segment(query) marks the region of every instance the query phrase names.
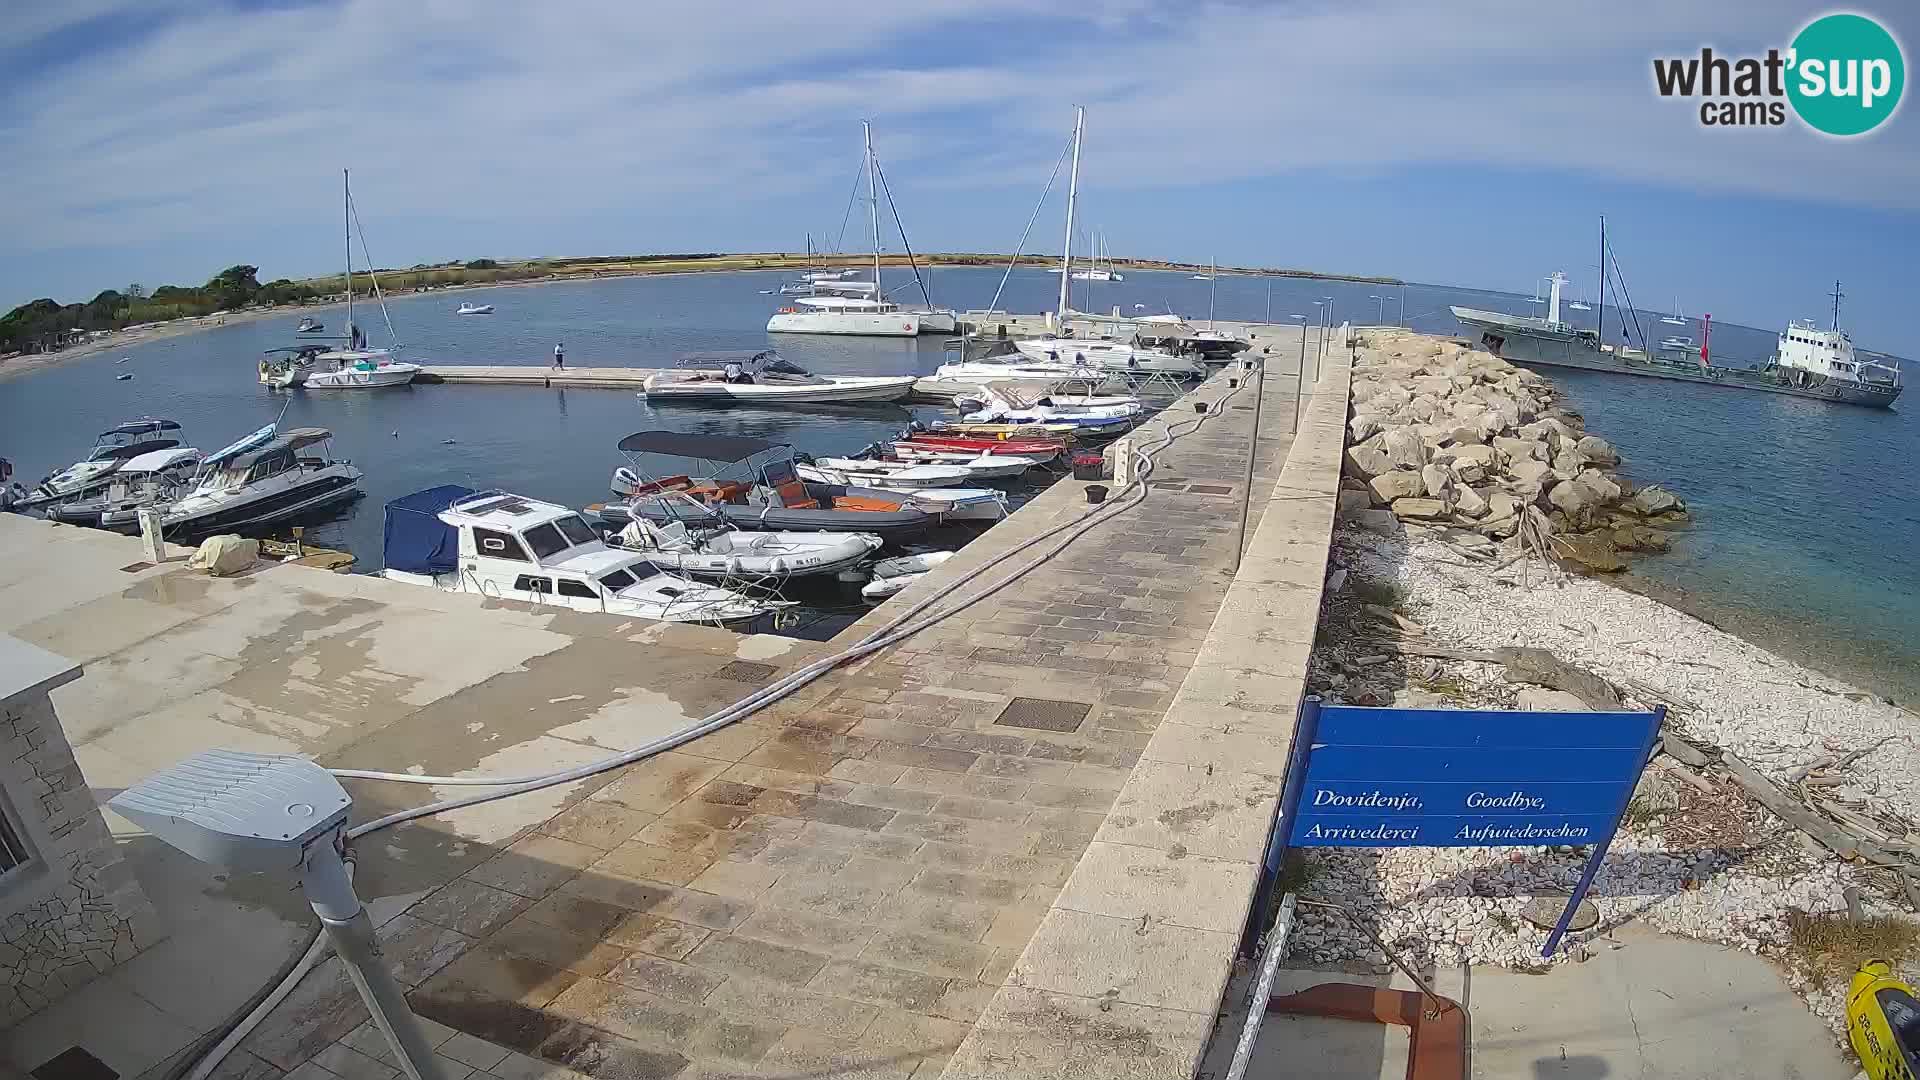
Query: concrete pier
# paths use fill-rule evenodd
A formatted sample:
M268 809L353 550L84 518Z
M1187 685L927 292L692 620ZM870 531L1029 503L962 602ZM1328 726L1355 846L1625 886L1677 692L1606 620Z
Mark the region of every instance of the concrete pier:
M555 388L594 388L639 390L644 380L660 369L620 367L558 368L548 365L429 365L415 375L413 382L419 384L509 385Z
M1262 401L1217 374L1133 437L1191 429L1160 455L1148 496L965 610L722 730L620 771L394 828L359 841L360 884L416 1009L432 1021L450 1075L517 1080L565 1068L600 1077L842 1074L941 1077L1189 1076L1211 1029L1269 821L1312 630L1337 485L1346 368L1330 363L1307 393L1297 441L1292 348L1275 347ZM1016 547L1086 512L1085 482L1062 480L917 584L824 645L559 612L282 565L221 581L141 562L130 539L0 515L0 630L87 662L87 676L56 697L87 782L100 799L187 753L214 746L311 754L327 765L437 774L525 774L595 760L670 732L879 627L947 583L983 571L954 595L969 596L1042 554ZM145 1072L215 1024L298 945L307 916L286 882L219 878L110 815L110 822L170 931L169 940L10 1033L5 1056L24 1072L70 1044L108 1047L122 1076ZM390 1077L391 1064L336 962L328 962L250 1037L223 1076ZM356 821L475 789L352 782ZM1233 571L1241 496L1251 495L1250 540L1239 577ZM1245 460L1256 407L1262 429L1250 493ZM216 951L228 962L214 979L192 958ZM1259 707L1231 695L1247 679L1261 688ZM106 1031L88 1016L139 1015Z

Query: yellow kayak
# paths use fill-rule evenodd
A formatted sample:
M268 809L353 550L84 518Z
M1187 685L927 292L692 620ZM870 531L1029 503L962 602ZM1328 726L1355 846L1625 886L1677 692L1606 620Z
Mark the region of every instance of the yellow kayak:
M1846 1003L1849 1039L1870 1080L1913 1080L1920 1075L1920 998L1916 998L1914 988L1893 974L1890 964L1876 961L1863 965L1850 982Z

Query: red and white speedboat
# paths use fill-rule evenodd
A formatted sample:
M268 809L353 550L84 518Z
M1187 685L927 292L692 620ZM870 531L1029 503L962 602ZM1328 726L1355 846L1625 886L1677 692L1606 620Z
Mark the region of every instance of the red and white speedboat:
M1047 460L1059 455L1064 448L1064 443L1058 440L1023 438L999 438L986 436L954 435L931 432L910 432L895 443L896 448L903 444L915 445L932 448L981 453L1032 456Z

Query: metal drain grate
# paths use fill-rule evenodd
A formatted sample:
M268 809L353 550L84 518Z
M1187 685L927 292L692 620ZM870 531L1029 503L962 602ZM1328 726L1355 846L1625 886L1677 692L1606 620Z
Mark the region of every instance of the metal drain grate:
M121 572L132 573L136 573L152 567L156 564L142 561L129 564L119 568Z
M1001 725L1065 733L1076 731L1091 710L1091 704L1069 701L1023 697L1015 697L1003 710L994 723Z
M736 660L724 665L713 674L718 678L750 683L761 683L767 681L777 670L776 666L760 663Z
M1192 484L1186 489L1190 493L1216 495L1227 495L1232 493L1234 488L1229 486Z
M80 1047L74 1046L30 1071L35 1080L118 1080L119 1074L94 1055Z

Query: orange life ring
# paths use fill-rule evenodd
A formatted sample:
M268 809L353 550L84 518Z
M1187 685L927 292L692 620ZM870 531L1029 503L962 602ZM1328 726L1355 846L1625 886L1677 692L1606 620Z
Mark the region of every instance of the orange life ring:
M777 313L786 314L797 313L797 309L790 307L781 307Z

